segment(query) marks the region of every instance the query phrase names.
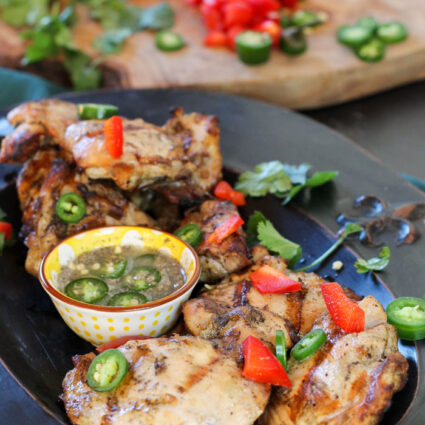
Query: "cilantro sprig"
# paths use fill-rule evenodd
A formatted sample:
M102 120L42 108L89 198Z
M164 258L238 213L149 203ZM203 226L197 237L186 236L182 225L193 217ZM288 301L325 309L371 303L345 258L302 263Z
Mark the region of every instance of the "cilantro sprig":
M310 269L319 265L335 251L344 241L347 237L355 233L360 233L363 229L361 226L354 223L350 223L346 225L346 226L343 232L339 238L335 241L333 245L326 250L323 254L316 259L310 264L299 269L295 270L296 272L305 271Z
M308 187L313 188L324 184L332 180L338 175L337 171L316 172L309 178L307 172L311 169L311 165L305 163L298 165L291 165L282 163L279 161L270 161L258 164L253 171L248 171L241 174L235 186L235 189L247 195L254 197L259 197L271 194L284 199L283 204L287 204L302 190Z
M377 257L374 257L368 260L360 259L357 260L354 265L358 273L366 273L370 271L381 271L389 264L391 252L390 254L390 247L384 246L381 250Z

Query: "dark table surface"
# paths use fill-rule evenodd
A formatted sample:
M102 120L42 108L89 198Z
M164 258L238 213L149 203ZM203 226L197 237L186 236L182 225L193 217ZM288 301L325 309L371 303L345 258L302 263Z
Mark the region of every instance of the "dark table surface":
M313 111L303 111L304 114L325 124L348 137L377 157L395 172L408 174L419 179L425 180L425 83L418 83L342 105ZM41 424L46 425L55 425L58 423L44 412L19 386L0 364L0 423L11 425ZM2 176L7 169L0 167L0 187Z

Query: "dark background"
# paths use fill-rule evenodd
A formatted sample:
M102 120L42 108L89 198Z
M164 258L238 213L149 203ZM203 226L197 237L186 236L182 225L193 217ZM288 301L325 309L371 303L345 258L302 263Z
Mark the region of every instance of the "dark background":
M425 180L425 83L418 83L342 105L311 111L303 111L302 113L325 124L346 136L373 154L389 167L394 172L408 174L416 178ZM22 425L33 424L54 425L58 423L48 416L18 385L0 364L0 423L11 425ZM0 166L0 188L7 169Z

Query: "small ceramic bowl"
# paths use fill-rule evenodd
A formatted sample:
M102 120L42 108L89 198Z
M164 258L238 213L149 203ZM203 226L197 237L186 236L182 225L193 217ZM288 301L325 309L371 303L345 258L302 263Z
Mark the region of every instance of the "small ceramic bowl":
M83 232L66 239L50 251L44 258L40 267L39 280L65 322L77 335L95 345L99 345L105 342L124 336L141 335L155 337L167 332L175 323L181 311L181 306L190 296L199 278L200 272L200 264L198 256L191 246L173 235L160 231L143 227L121 226L99 228ZM99 247L122 246L128 245L148 249L158 250L171 256L179 262L185 272L186 278L185 284L175 292L165 298L138 306L126 307L113 307L93 305L77 301L68 297L57 289L58 278L61 268L83 253Z

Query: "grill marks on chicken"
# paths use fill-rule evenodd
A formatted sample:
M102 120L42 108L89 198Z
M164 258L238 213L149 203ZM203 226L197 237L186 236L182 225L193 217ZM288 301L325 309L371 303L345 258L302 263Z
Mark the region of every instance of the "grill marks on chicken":
M317 320L313 327L323 329L328 337L328 342L312 356L302 362L298 362L291 358L288 364L288 371L293 387L289 390L275 388L270 403L260 421L261 425L341 425L346 423L368 425L377 424L382 414L391 402L393 394L404 387L407 378L408 362L397 350L397 334L394 327L387 324L385 312L374 297L368 296L358 304L366 312L366 328L364 332L347 334L338 328L327 313Z
M77 105L57 100L44 100L40 102L31 102L20 105L8 114L9 121L17 128L5 138L0 154L0 162L21 163L29 159L43 145L57 145L92 179L112 179L122 190L134 190L152 186L161 191L173 202L205 198L221 177L222 159L220 151L218 120L214 117L195 113L184 115L181 109L175 111L172 118L161 128L141 119L123 120L124 141L123 154L119 159L112 158L104 147L103 120L78 121Z
M101 425L105 424L124 425L130 424L159 425L164 424L183 425L224 425L229 424L248 425L253 423L262 413L267 403L271 387L244 379L236 363L215 348L212 342L189 336L175 336L170 338L162 338L139 341L131 341L119 348L130 364L129 373L117 389L108 393L97 393L86 384L87 370L95 354L73 357L75 368L68 372L63 382L63 399L67 413L73 423L77 425Z
M16 127L14 131L5 137L2 143L0 154L0 162L7 163L22 163L31 158L41 146L58 144L58 140L62 140L69 125L78 120L77 106L71 103L58 100L46 99L39 102L31 102L25 103L15 108L8 114L7 119L12 125Z
M207 244L203 243L195 248L200 257L201 267L201 280L209 282L221 279L231 273L243 269L251 264L250 254L246 243L244 231L240 228L224 240L219 244ZM189 211L181 223L182 226L188 223L195 223L199 225L202 231L205 242L215 229L226 221L231 216L238 213L237 208L229 201L225 202L216 200L210 200L204 202L199 208Z
M39 151L32 160L27 162L20 173L18 180L18 194L23 212L21 236L25 238L25 243L29 249L26 261L26 270L37 277L39 265L44 255L59 242L67 237L87 229L107 225L116 225L120 224L154 226L154 221L147 215L138 209L124 197L122 193L110 182L93 182L84 174L69 164L53 149ZM86 216L79 222L75 224L67 224L61 221L55 214L56 203L60 196L69 192L74 192L83 197L86 203Z
M202 293L200 297L187 301L182 309L187 329L193 334L209 339L222 338L221 343L226 350L235 352L238 356L240 345L247 336L252 335L260 339L274 350L275 330L280 329L284 331L288 348L298 341L299 336L309 331L314 321L322 314L327 311L319 285L325 281L313 273L295 273L288 270L285 261L278 257L266 256L245 272L241 273L234 273L210 290ZM265 264L284 272L289 277L300 282L302 286L302 291L288 294L260 294L249 280L250 272Z

